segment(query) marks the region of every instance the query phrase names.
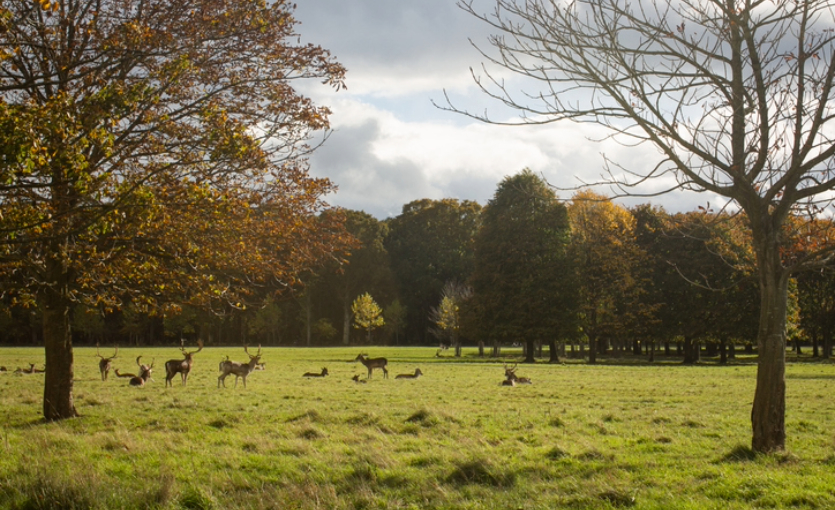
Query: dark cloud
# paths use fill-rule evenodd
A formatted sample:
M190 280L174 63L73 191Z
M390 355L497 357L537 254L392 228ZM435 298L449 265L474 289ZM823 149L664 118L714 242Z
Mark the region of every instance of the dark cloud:
M381 128L377 119L368 119L360 124L341 127L332 134L325 144L316 151L311 158L311 174L318 176L326 176L338 185L339 191L329 199L329 203L352 209L363 210L379 218L398 215L401 211L402 205L418 197L430 197L438 194L429 183L425 175L416 164L403 158L390 161L381 159L374 154L373 145L380 135Z

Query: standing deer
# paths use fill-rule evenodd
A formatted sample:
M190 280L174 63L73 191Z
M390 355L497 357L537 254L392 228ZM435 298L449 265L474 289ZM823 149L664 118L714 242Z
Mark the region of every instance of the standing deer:
M115 350L113 356L106 358L99 354L99 345L97 342L96 346L97 350L96 357L101 358L99 362L99 366L101 375L103 381L107 380L108 375L110 370L111 370L112 360L117 357L118 350L118 346L115 346Z
M419 368L416 368L414 374L400 374L395 377L395 379L416 379L424 374L422 372Z
M245 364L235 362L228 359L221 362L219 368L222 373L218 378L218 389L222 384L225 388L225 378L232 373L236 376L235 383L236 388L239 377L243 379L244 388L246 388L246 379L249 374L255 370L260 361L261 353L261 346L259 345L258 351L255 356L248 353L248 347L244 346L245 353L250 357L250 361Z
M517 363L510 369L505 363L505 375L507 380L511 380L518 384L532 384L531 379L526 377L520 377L516 375L516 369Z
M172 379L177 373L181 373L182 384L186 385L187 378L193 364L193 355L202 350L203 346L202 340L198 340L198 348L196 351L188 352L185 350L184 341L181 341L181 350L184 356L184 360L170 360L165 363L166 377L165 387L168 387L169 385L173 386Z
M365 365L368 371L367 378L371 378L373 369L378 368L382 369L384 374L384 378L388 378L388 372L386 367L387 363L387 358L366 358L363 354L359 354L354 362L358 361Z
M329 375L328 370L328 369L323 367L321 373L307 372L302 376L304 377L324 377Z

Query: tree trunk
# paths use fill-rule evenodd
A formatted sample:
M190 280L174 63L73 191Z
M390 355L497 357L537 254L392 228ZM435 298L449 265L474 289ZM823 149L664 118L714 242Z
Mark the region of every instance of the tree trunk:
M811 335L812 344L813 352L813 356L814 358L818 358L820 354L819 349L818 336L817 331L813 331Z
M549 363L559 363L559 355L558 348L556 340L552 338L548 341L549 351Z
M524 363L535 363L535 347L533 339L529 338L525 340L525 356Z
M720 342L719 346L720 358L720 364L727 364L727 340L723 338Z
M649 352L649 357L648 361L650 362L654 362L655 344L654 340L650 340L648 345L647 348Z
M71 418L78 416L74 406L73 397L73 356L70 326L70 304L58 297L50 300L43 308L43 329L46 367L45 374L43 410L44 418L48 421L53 421Z
M598 342L596 337L589 337L589 357L588 364L595 364L597 361L597 350Z
M785 386L786 326L788 277L783 269L778 248L776 231L764 242L756 243L761 295L761 308L758 332L758 364L756 388L751 416L753 433L752 448L755 452L767 453L785 449Z
M683 349L682 347L684 357L682 362L685 364L693 364L697 361L694 356L694 343L692 337L688 335L684 336Z
M637 340L633 340L633 354L637 356L639 356L642 354L641 343Z
M350 330L351 312L350 305L347 299L342 303L344 304L343 315L343 339L342 341L343 345L349 345L350 341Z

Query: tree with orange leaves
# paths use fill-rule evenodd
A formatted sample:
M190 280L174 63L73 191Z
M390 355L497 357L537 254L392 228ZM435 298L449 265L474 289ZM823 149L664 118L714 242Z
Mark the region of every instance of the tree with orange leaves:
M0 6L0 266L7 293L17 302L40 307L47 365L42 414L49 421L77 416L72 397L73 367L70 312L75 303L115 310L128 300L141 309L175 308L184 304L245 306L254 288L292 286L297 274L340 248L343 235L338 222L319 218L330 183L308 177L304 159L312 133L328 127L328 112L297 92L293 83L312 79L339 89L345 69L319 46L297 44L292 4L286 1L162 0L147 2L136 0L8 0Z

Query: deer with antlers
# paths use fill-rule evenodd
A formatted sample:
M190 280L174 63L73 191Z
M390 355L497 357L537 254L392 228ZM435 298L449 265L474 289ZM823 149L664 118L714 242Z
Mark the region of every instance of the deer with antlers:
M229 360L228 358L220 363L219 369L222 373L218 378L218 389L222 384L225 388L225 378L231 374L235 374L235 386L237 388L238 378L242 378L244 387L246 389L246 379L249 374L255 370L260 361L261 353L261 346L259 345L258 351L255 355L249 354L247 346L244 346L245 353L250 357L249 363L239 363Z
M310 372L306 372L302 377L307 377L305 378L312 377L317 378L324 377L329 375L328 370L327 368L323 367L321 371L321 373Z
M355 360L355 362L359 361L367 368L368 372L367 378L371 378L373 369L377 368L382 369L384 374L384 378L388 378L388 372L386 367L387 363L387 358L368 358L362 354L359 354Z
M416 379L424 374L421 372L420 368L416 368L414 374L400 374L395 377L395 379Z
M17 368L14 372L14 373L19 374L29 374L42 373L46 370L37 369L35 368L35 364L33 363L28 364L30 365L28 369L21 368Z
M107 380L108 375L112 365L112 360L116 358L118 353L118 346L115 346L115 350L113 356L107 358L99 354L99 345L97 342L96 347L96 357L101 358L99 362L99 367L101 375L103 381Z
M168 387L169 385L173 386L172 379L177 373L181 373L182 384L186 385L188 375L193 365L193 355L201 351L203 347L202 339L197 341L198 347L197 351L187 352L185 349L184 344L184 340L181 340L181 350L184 356L184 360L170 360L165 363L166 377L165 386Z
M141 356L136 357L136 365L140 368L139 375L128 373L121 373L117 368L115 371L116 376L122 378L130 378L129 384L130 386L143 387L151 378L151 374L154 364L154 359L150 365L140 364Z
M516 384L532 384L531 379L526 377L519 377L516 373L516 369L517 363L513 367L509 367L505 364L504 366L505 370L505 376L507 381L512 381Z

